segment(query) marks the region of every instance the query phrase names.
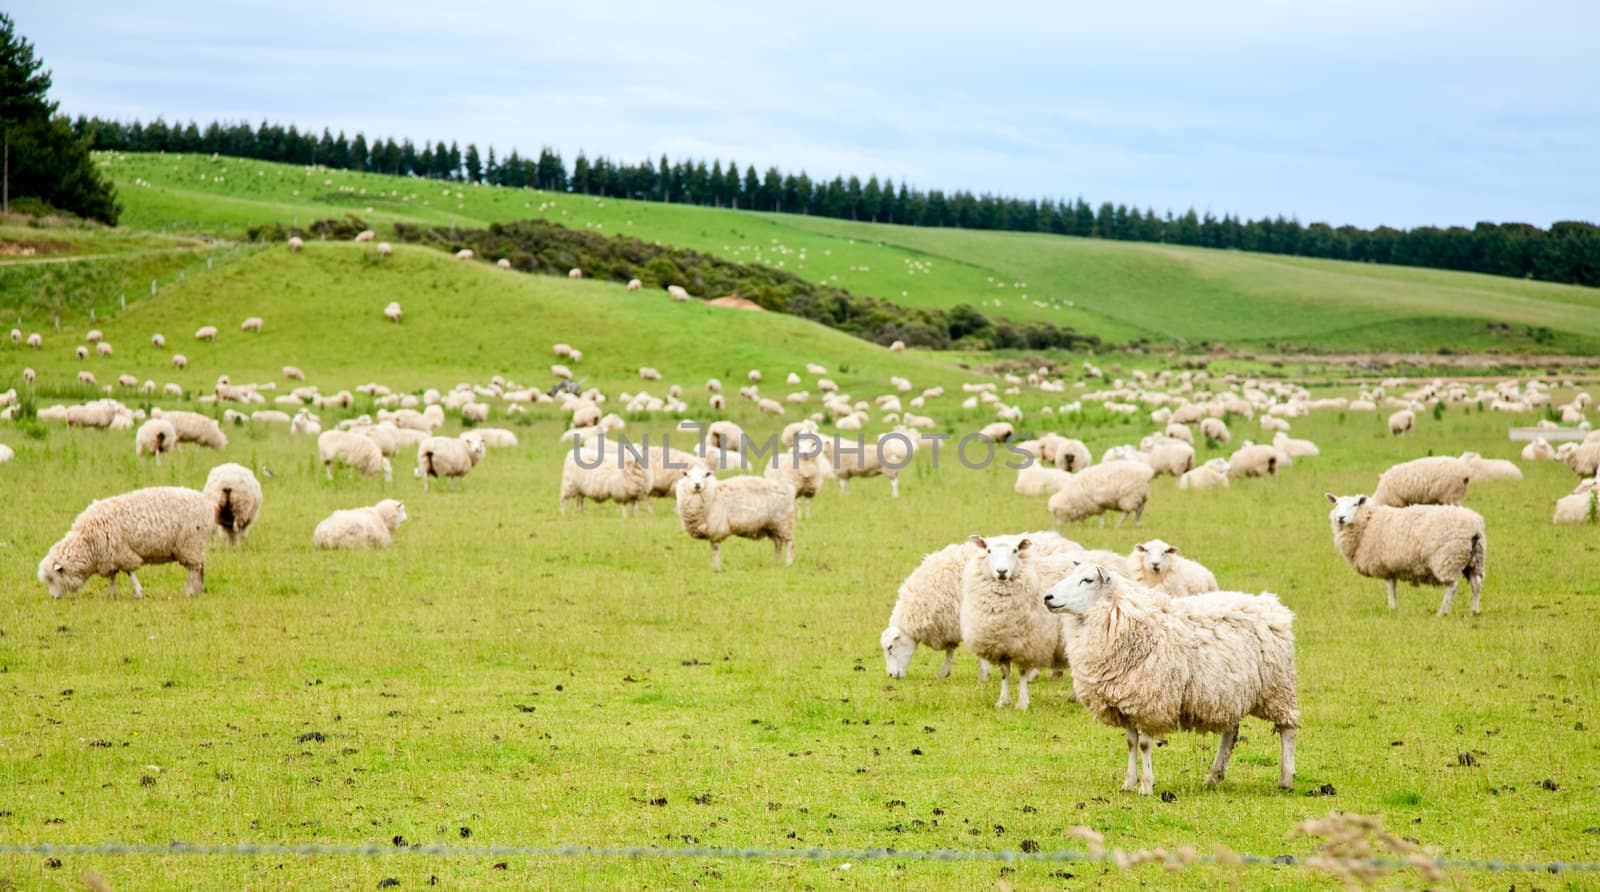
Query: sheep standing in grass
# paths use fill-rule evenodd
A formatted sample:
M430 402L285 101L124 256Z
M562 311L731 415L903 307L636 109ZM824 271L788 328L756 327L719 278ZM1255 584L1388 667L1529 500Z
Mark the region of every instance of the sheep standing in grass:
M880 635L880 645L885 657L889 677L904 678L910 662L919 644L945 653L945 660L936 677L947 678L952 668L955 650L962 641L961 616L962 578L967 562L984 552L969 541L951 545L925 556L918 566L902 583L887 626ZM988 664L980 660L980 677L987 682Z
M6 463L12 460L15 454L14 450L10 447L4 444L0 444L0 464Z
M1181 597L1220 590L1217 581L1211 571L1198 562L1178 555L1178 548L1159 539L1155 539L1137 545L1126 559L1132 580L1148 588L1161 591L1172 597Z
M29 348L36 350L40 349L43 343L41 334L36 333L30 333L27 338L26 343Z
M774 544L774 560L783 560L786 567L792 564L794 548L794 488L785 482L750 476L740 476L720 481L706 467L698 466L689 470L676 486L676 510L683 529L691 538L707 540L711 545L713 570L721 570L720 545L726 539L735 536L754 539L771 538Z
M241 331L257 333L261 332L264 324L263 319L257 316L254 316L244 319L240 326Z
M690 300L690 296L686 290L680 286L676 285L668 285L666 291L673 300L682 302Z
M1381 505L1364 495L1338 497L1324 494L1333 505L1329 518L1335 545L1353 569L1361 575L1386 581L1389 609L1396 609L1396 581L1446 587L1437 616L1449 613L1460 579L1467 578L1472 590L1472 613L1480 613L1481 588L1485 577L1487 539L1483 517L1470 509L1453 506L1422 505L1399 508Z
M457 438L430 436L418 445L417 466L413 475L423 480L425 492L429 490L429 478L440 477L449 479L453 488L459 479L467 475L485 455L485 449L481 441L468 441Z
M288 240L288 246L292 254L293 253L297 253L304 247L304 240L297 236L291 236Z
M1061 621L1047 612L1041 596L1050 583L1070 572L1073 559L1063 555L1038 556L1032 553L1030 536L973 537L970 541L978 549L963 568L961 586L961 638L979 659L1000 668L1001 692L995 708L1003 708L1010 704L1009 676L1013 665L1020 674L1016 708L1026 710L1029 706L1029 685L1041 668L1065 668Z
M152 418L143 423L136 432L136 456L152 455L160 465L162 454L176 448L178 443L178 435L172 424L162 418Z
M1140 453L1139 458L1147 464L1158 475L1164 473L1176 478L1193 469L1195 453L1193 447L1185 443L1174 441L1165 441L1153 445L1151 449Z
M171 360L171 363L175 369L180 370L185 369L188 363L186 356L182 354L174 354Z
M318 434L317 445L319 462L324 466L327 479L333 480L332 467L335 462L347 465L368 476L383 475L385 484L392 481L392 465L383 455L381 448L374 440L358 434L340 430L328 430Z
M1178 488L1186 490L1229 486L1229 464L1226 459L1216 458L1183 474L1178 480Z
M1374 504L1393 507L1404 507L1410 505L1459 505L1463 500L1473 475L1470 464L1456 457L1441 456L1417 459L1392 466L1381 475L1372 497Z
M578 512L583 513L586 498L598 502L613 501L619 504L622 516L627 517L631 506L635 517L641 504L649 508L653 471L648 458L642 463L632 454L618 446L606 449L603 444L601 450L573 449L565 455L560 483L559 513L564 514L569 500L575 500Z
M397 324L401 322L402 316L402 310L400 304L396 301L392 301L383 309L383 315L389 320Z
M177 562L188 571L187 594L194 595L203 590L206 546L217 524L218 505L204 493L180 487L151 487L95 501L76 518L66 536L52 546L38 567L38 578L54 597L78 591L92 575L108 576L111 596L116 596L116 574L127 573L133 584L135 597L144 596L135 572L146 564Z
M211 342L215 340L218 334L218 329L214 326L207 325L200 328L196 331L194 336L198 340Z
M220 426L214 419L198 413L183 411L164 411L156 410L153 415L170 423L176 432L180 443L193 443L202 447L221 450L227 446L228 441Z
M1572 493L1557 500L1553 520L1555 524L1576 523L1595 523L1600 510L1597 506L1597 498L1600 498L1600 478L1590 478L1580 482Z
M394 533L400 523L408 519L403 502L387 498L373 506L336 511L318 524L313 533L314 547L329 549L388 548L392 543Z
M1155 473L1145 462L1116 460L1087 468L1064 483L1049 500L1048 507L1058 524L1100 515L1100 524L1104 525L1103 511L1114 510L1121 512L1117 525L1119 529L1130 514L1134 516L1134 525L1139 526L1149 494L1149 484Z
M701 457L663 445L647 446L646 458L650 473L651 497L675 497L676 485L687 473L690 468L697 466L709 467ZM646 500L646 508L653 513L653 506Z
M637 277L629 280L626 286L627 291L634 292L641 290L642 286L642 282Z
M1026 467L1018 470L1014 488L1016 494L1026 496L1052 496L1063 486L1072 479L1072 475L1067 471L1036 464L1031 464Z
M1084 564L1044 594L1047 609L1069 616L1064 634L1076 698L1102 723L1125 730L1129 762L1122 790L1149 796L1154 782L1151 755L1156 739L1178 730L1219 733L1221 743L1205 782L1207 786L1223 781L1243 717L1255 716L1273 723L1281 744L1279 788L1293 786L1295 741L1299 725L1292 613L1273 595L1214 592L1179 599L1152 592L1092 564Z
M841 437L824 438L824 454L833 470L833 474L840 482L841 495L848 493L848 480L858 477L885 476L891 481L891 497L898 498L898 475L909 460L914 448L911 437L903 434L887 434L872 442L841 442Z
M388 242L379 242L376 246L376 253L381 257L386 257L390 255L393 249L391 244Z
M241 545L259 514L263 501L262 487L250 468L234 463L224 463L213 468L208 474L203 491L217 506L217 524L230 546L237 548Z
M1226 424L1222 419L1211 417L1200 420L1200 429L1202 436L1219 444L1225 445L1231 441L1231 434Z
M773 456L764 474L767 479L785 482L794 488L800 516L810 518L812 500L820 491L823 484L832 474L831 466L825 456L820 454L820 449L810 450L804 447L821 441L814 441L799 448L790 448L778 451Z
M1415 412L1405 408L1390 415L1388 421L1388 428L1391 435L1400 436L1412 430L1415 424Z

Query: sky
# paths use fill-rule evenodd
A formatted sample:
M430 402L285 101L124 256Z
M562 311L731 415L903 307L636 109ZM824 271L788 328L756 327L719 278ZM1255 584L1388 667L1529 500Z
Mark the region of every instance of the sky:
M1120 202L1163 210L1269 215L1360 226L1471 225L1478 221L1600 220L1600 2L1550 0L1169 0L1109 3L836 2L781 3L599 0L471 3L121 0L12 0L8 10L54 76L54 95L65 113L128 119L272 121L314 128L537 152L540 146L634 161L668 155L809 172L818 177L877 174L925 188Z

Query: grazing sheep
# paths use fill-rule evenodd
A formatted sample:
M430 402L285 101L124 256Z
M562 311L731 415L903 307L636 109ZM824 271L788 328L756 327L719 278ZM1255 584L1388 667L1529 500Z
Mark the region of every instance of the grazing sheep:
M259 514L263 501L262 487L250 468L234 463L224 463L213 468L208 474L203 491L217 506L217 523L229 545L236 548L241 545Z
M294 366L283 366L282 373L285 379L293 381L305 381L305 374L298 368Z
M95 501L75 519L68 533L51 547L38 568L38 578L54 597L78 591L91 576L102 575L110 578L110 593L115 598L117 573L127 573L133 584L136 599L144 594L135 572L146 564L177 562L188 571L186 592L194 596L203 590L206 546L217 524L218 505L208 496L195 490L178 487L151 487Z
M396 301L392 301L383 309L383 315L389 320L397 324L401 322L402 316L402 310L400 304Z
M1477 481L1504 480L1523 480L1523 473L1513 462L1501 459L1485 459L1478 453L1469 451L1461 454L1460 458L1468 467L1472 480Z
M710 467L702 458L694 454L671 448L665 445L647 446L646 459L650 473L651 487L650 496L655 497L675 497L677 482L683 478L691 467L700 466ZM647 510L653 513L653 508L647 500L646 505Z
M1580 482L1573 492L1557 501L1552 523L1595 523L1600 512L1597 508L1597 499L1600 495L1600 478L1590 478Z
M783 405L777 401L767 398L763 398L758 401L758 411L763 414L782 415L786 413Z
M171 363L175 369L180 370L185 369L188 363L186 356L182 354L174 354L171 360Z
M473 250L464 248L459 250L455 254L455 259L462 261L472 260L475 255Z
M1472 590L1472 613L1479 614L1481 589L1484 580L1487 542L1483 517L1470 509L1453 506L1420 505L1400 508L1381 505L1364 495L1339 497L1324 494L1334 506L1329 515L1335 546L1358 574L1386 581L1389 608L1396 608L1395 589L1397 580L1446 587L1437 616L1448 614L1460 579L1467 578Z
M1320 455L1320 451L1313 441L1305 439L1292 438L1279 431L1274 437L1272 443L1273 447L1291 458L1312 457Z
M785 482L794 489L800 515L809 518L811 514L811 501L820 491L824 482L833 474L827 458L820 453L820 440L815 440L816 449L788 448L775 453L763 475L768 479Z
M511 262L505 258L501 258L496 261L497 268L503 270L510 270L512 266Z
M218 334L217 327L208 325L200 328L196 331L194 337L198 340L211 342L215 340Z
M262 317L253 316L245 319L240 326L240 331L260 333L264 323Z
M1400 436L1412 430L1415 424L1415 413L1409 409L1404 409L1390 415L1388 421L1388 428L1392 436Z
M1010 423L1002 421L985 425L978 434L993 443L1007 443L1014 435L1014 428Z
M298 236L291 236L287 242L291 253L297 253L304 247L304 240Z
M673 301L686 301L690 300L690 295L685 289L677 285L670 285L665 289Z
M743 429L733 422L724 420L718 420L707 427L705 437L705 444L710 447L728 451L740 451L746 439Z
M359 243L373 242L377 236L373 230L368 229L360 232L354 237L353 241Z
M569 279L579 279L583 278L583 271L579 268L573 268L569 270L568 275Z
M424 440L418 445L417 466L413 475L423 480L425 492L429 490L429 478L438 477L451 479L452 488L457 485L456 481L467 475L486 454L482 441L468 441L457 438L433 436Z
M88 346L80 345L74 351L75 358L82 360L87 359L89 354Z
M720 482L708 468L698 466L690 469L676 487L676 510L683 529L691 538L707 540L711 545L713 570L721 570L720 545L725 539L735 536L754 539L771 538L774 544L774 558L792 566L794 547L794 488L786 482L751 476L737 476Z
M1041 440L1046 460L1052 460L1056 467L1074 473L1089 467L1093 462L1093 457L1087 446L1079 440L1052 435L1048 435Z
M961 642L961 586L963 573L967 562L983 552L969 541L951 545L925 556L918 566L902 583L887 626L880 635L880 645L885 657L887 675L903 679L918 645L945 652L945 661L936 676L941 679L948 676L952 668L955 650ZM980 660L980 676L987 682L988 665Z
M1229 463L1226 459L1216 458L1183 474L1178 480L1178 489L1201 489L1229 486Z
M1600 470L1600 440L1592 440L1587 437L1583 444L1567 452L1563 460L1579 477L1594 477Z
M1468 462L1448 455L1413 460L1392 466L1381 475L1372 497L1374 504L1393 507L1404 507L1410 505L1459 505L1463 500L1473 476L1472 467Z
M1027 710L1030 700L1028 686L1042 668L1066 668L1062 637L1062 622L1045 608L1041 595L1050 584L1070 572L1074 560L1066 555L1034 555L1030 536L973 537L969 540L977 549L962 570L960 620L961 638L979 659L1000 668L1001 692L995 708L1003 708L1010 703L1009 674L1014 665L1020 674L1016 709Z
M36 378L36 373L34 369L30 367L26 367L23 371L23 376L25 384L32 385Z
M486 447L501 448L511 448L519 445L519 440L515 433L509 430L501 428L479 427L461 434L464 439L476 439L482 442Z
M1228 459L1228 478L1251 477L1274 477L1282 464L1283 455L1276 448L1266 445L1257 445L1247 440Z
M1221 418L1207 417L1200 420L1200 431L1203 437L1224 445L1230 442L1231 434L1225 422Z
M1151 754L1156 740L1178 729L1221 734L1221 742L1205 783L1212 786L1224 779L1242 719L1249 714L1273 723L1281 747L1279 787L1287 789L1293 786L1295 739L1299 724L1292 614L1270 593L1213 592L1179 599L1152 592L1088 563L1045 593L1047 609L1070 616L1064 634L1076 698L1101 722L1125 730L1129 762L1122 789L1149 796L1154 782Z
M1058 524L1100 515L1100 525L1104 525L1103 511L1114 510L1122 512L1116 527L1120 527L1131 513L1134 517L1134 525L1138 527L1149 493L1149 484L1155 473L1147 464L1137 461L1114 460L1087 468L1072 477L1049 499L1048 507Z
M102 341L96 344L96 354L102 357L108 357L113 355L113 347L110 342Z
M1220 590L1216 579L1211 571L1198 562L1178 555L1178 548L1159 539L1155 539L1137 545L1127 558L1131 578L1147 588L1161 591L1173 597L1181 597Z
M400 523L408 519L403 503L393 499L385 499L373 506L335 511L316 526L313 535L313 543L316 548L331 549L387 548L392 544L393 534Z
M136 456L141 457L147 454L152 455L159 466L162 453L175 449L178 443L178 435L171 422L160 418L153 418L143 423L138 429L136 435Z
M320 419L305 409L301 409L294 417L291 423L291 435L301 435L318 436L322 433Z
M898 498L898 477L901 470L908 464L916 442L909 435L892 433L881 436L871 443L858 439L846 447L838 436L823 439L824 455L833 469L834 476L840 481L841 494L848 493L848 480L858 477L886 476L891 482L891 497Z
M376 253L381 257L386 257L390 255L393 249L391 244L387 242L379 242L376 246Z
M227 446L227 437L215 420L199 413L183 411L165 411L155 410L152 414L171 423L177 434L180 443L187 442L203 447L221 450Z
M586 498L597 502L614 501L619 504L622 516L627 518L630 506L635 517L642 502L648 509L652 488L652 471L648 457L642 464L636 456L619 446L614 445L608 450L602 441L601 450L575 449L568 452L563 463L560 485L559 513L564 514L569 500L576 500L578 513L583 513Z
M383 475L385 484L392 481L392 465L384 456L380 446L373 440L362 435L340 430L328 430L319 434L317 441L318 459L323 464L328 481L333 479L332 466L336 462L350 466L365 476Z
M1524 447L1521 452L1521 461L1542 461L1553 460L1556 456L1555 451L1546 439L1539 437Z
M651 381L657 381L661 380L661 374L656 369L647 366L639 369L639 376L642 380Z
M1024 468L1018 470L1014 488L1016 494L1026 496L1052 496L1073 477L1069 472L1036 464L1032 464Z
M626 287L628 292L636 292L642 289L642 282L637 277L629 280Z
M1140 453L1139 459L1148 465L1158 475L1165 473L1175 478L1193 469L1195 453L1193 447L1186 443L1171 441L1154 444L1151 449Z
M96 379L92 372L85 371L79 371L77 378L79 385L92 386L96 385Z
M14 450L10 447L4 444L0 444L0 464L6 463L12 460L15 454Z
M891 343L889 350L892 352L903 352L906 348L906 343L902 340L896 340Z

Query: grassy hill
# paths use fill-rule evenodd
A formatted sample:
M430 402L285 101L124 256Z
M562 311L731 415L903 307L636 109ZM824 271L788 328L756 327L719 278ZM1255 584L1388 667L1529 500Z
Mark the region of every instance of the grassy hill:
M231 158L106 154L99 157L127 205L125 224L136 228L241 235L251 224L304 223L353 212L381 228L400 221L469 225L530 218L677 245L784 269L810 279L906 304L945 307L970 302L996 318L1055 321L1118 342L1138 338L1316 349L1469 350L1489 349L1576 352L1600 351L1600 290L1460 273L1044 235L916 228L630 201L316 169ZM1491 331L1490 322L1511 325L1510 334Z

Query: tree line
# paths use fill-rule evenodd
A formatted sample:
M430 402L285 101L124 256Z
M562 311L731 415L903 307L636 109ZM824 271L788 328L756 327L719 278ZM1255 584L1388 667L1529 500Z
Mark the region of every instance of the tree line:
M1036 232L1125 241L1153 242L1288 255L1456 270L1592 286L1600 285L1600 228L1589 222L1561 221L1544 230L1530 224L1481 222L1472 227L1361 228L1278 217L1254 219L1189 210L1181 214L1106 202L1092 205L1084 199L1026 199L965 191L920 190L888 178L849 176L814 180L807 174L714 161L660 158L632 164L579 153L569 167L558 152L545 146L536 156L479 152L478 146L376 139L265 123L253 127L246 122L170 125L161 120L127 123L80 117L72 125L94 148L124 151L202 152L345 169L653 201L788 213L917 226Z

